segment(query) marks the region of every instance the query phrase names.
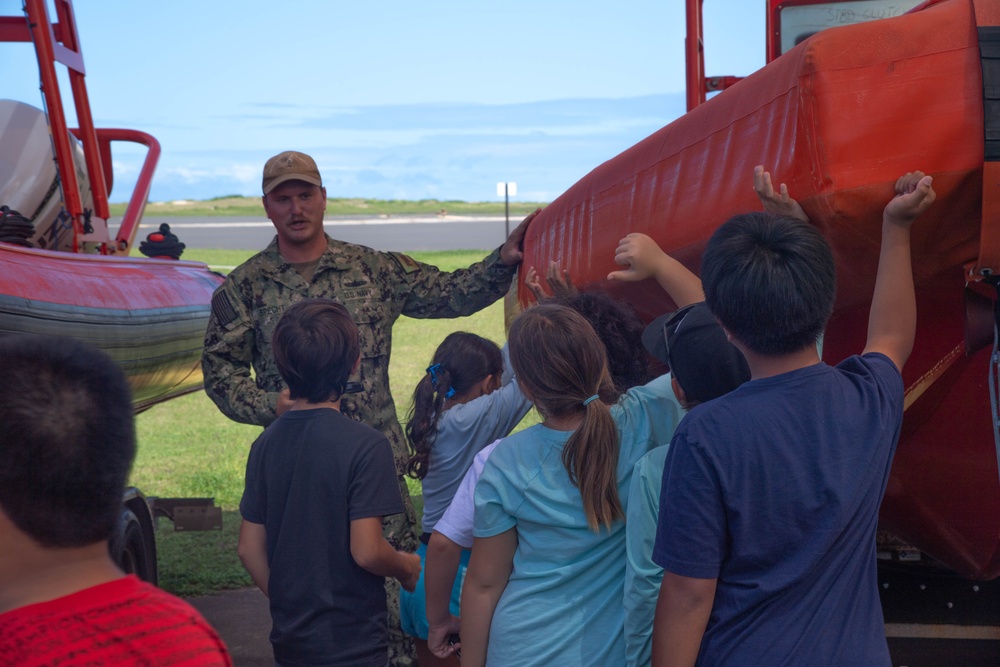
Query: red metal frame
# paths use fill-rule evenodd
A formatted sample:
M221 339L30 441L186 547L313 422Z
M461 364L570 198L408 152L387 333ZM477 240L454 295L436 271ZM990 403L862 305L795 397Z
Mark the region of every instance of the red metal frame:
M687 31L685 43L686 73L687 110L690 111L705 101L706 97L703 83L704 79L704 52L702 19L703 13L702 8L703 0L687 0L686 13L686 21Z
M147 153L139 173L136 184L128 203L115 239L115 248L117 252L126 252L133 244L149 195L153 177L161 152L160 143L151 135L137 130L100 128L96 130L96 137L104 169L108 192L112 190L113 176L111 165L111 142L116 141L136 143L147 147ZM80 130L72 129L73 134L80 138Z
M127 254L134 240L151 186L153 173L160 155L160 144L150 135L132 130L95 128L87 90L83 57L72 0L53 0L57 19L56 23L52 23L45 0L24 0L24 17L0 16L0 42L33 42L37 55L43 100L48 119L65 208L72 221L74 233L72 248L77 253L82 242L96 243L101 254ZM110 216L108 198L113 180L110 145L112 141L128 141L145 145L148 151L117 235L112 240L107 221ZM84 210L81 190L74 164L70 133L76 136L82 144L94 208L92 212ZM79 129L68 129L55 63L59 62L67 68ZM85 225L88 217L94 231L85 234Z
M704 0L686 0L686 23L685 56L686 66L685 70L687 111L690 111L706 101L707 93L720 92L744 78L736 76L705 76L704 56L703 15L702 7Z
M704 63L704 45L703 0L686 0L685 74L687 110L690 111L706 101L707 93L722 91L744 78L739 76L705 76ZM848 1L846 0L767 0L766 25L766 62L770 63L781 55L781 45L780 13L785 7ZM944 0L928 0L909 11L918 11Z

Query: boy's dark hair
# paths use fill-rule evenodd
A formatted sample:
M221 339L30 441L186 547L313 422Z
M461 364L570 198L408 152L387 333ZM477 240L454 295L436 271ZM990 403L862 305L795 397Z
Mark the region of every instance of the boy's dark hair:
M294 304L282 316L275 329L272 340L273 354L279 372L288 386L291 400L304 399L311 403L320 403L329 400L337 400L342 395L359 354L358 330L346 308L338 302L328 299L307 299Z
M415 389L405 429L407 440L412 455L407 464L406 471L412 478L423 479L429 470L430 453L437 434L437 427L446 399L464 393L491 374L498 381L503 373L503 358L500 348L492 341L468 332L455 332L448 335L438 347L428 368Z
M765 355L777 355L793 353L815 343L819 338L832 312L836 288L834 262L831 249L819 231L807 223L792 218L760 212L737 215L722 225L711 237L702 258L701 278L708 306L724 327L750 351Z
M133 411L130 388L122 370L102 350L69 338L12 335L0 339L0 423L4 426L0 441L0 507L17 528L46 548L78 548L111 539L121 514L124 489L136 453Z
M645 384L650 379L649 362L642 343L643 323L632 307L614 299L604 291L579 292L570 296L556 296L545 302L566 306L581 314L591 325L604 345L606 351L609 373L618 393L623 393L633 387Z

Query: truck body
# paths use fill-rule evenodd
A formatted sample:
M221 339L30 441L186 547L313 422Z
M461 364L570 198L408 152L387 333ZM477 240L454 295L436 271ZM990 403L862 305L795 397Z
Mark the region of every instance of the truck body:
M834 248L838 279L835 311L823 338L823 358L833 363L863 349L881 239L881 212L899 175L918 169L934 176L938 200L912 234L918 308L916 347L904 370L907 411L880 518L880 526L897 540L968 578L991 579L1000 574L1000 482L994 426L995 400L989 393L995 330L993 277L1000 269L992 237L1000 224L993 202L996 185L988 154L995 112L984 92L984 66L989 77L991 41L999 23L997 2L942 0L906 7L877 0L842 2L769 2L769 64L746 78L704 77L700 68L700 0L689 0L689 112L618 156L597 167L541 212L527 232L525 265L544 266L554 259L564 265L584 289L603 289L633 304L646 321L674 307L652 281L635 285L606 282L618 240L628 232L646 233L697 274L705 242L719 225L734 214L761 208L751 185L753 166L763 164L791 191ZM783 26L783 12L842 12L849 8L877 17L881 8L894 17L817 30L806 20ZM530 296L521 282L519 300L526 304ZM705 101L705 92L721 87L726 89Z

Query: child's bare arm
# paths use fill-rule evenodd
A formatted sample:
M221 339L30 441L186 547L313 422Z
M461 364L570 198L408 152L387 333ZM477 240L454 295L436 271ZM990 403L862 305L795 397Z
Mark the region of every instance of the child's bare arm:
M485 666L490 628L496 606L507 585L513 566L513 559L517 546L516 528L512 528L493 537L475 539L461 597L462 627L462 667L481 667Z
M652 667L692 667L695 663L714 602L717 580L684 577L667 571L664 575L658 599L654 618L652 656Z
M441 533L433 530L428 544L424 573L426 614L429 626L428 649L439 658L445 658L455 652L458 647L448 644L448 637L459 632L459 619L451 614L449 606L452 592L461 560L462 547Z
M238 542L238 554L244 566L259 589L267 596L268 594L269 568L267 559L266 540L266 533L264 525L242 520Z
M357 564L367 571L378 576L393 577L399 580L402 587L408 591L413 591L418 581L421 569L419 555L395 550L382 536L382 517L368 517L350 521L350 548L352 556Z
M770 173L764 170L763 165L757 165L754 170L754 189L766 212L786 216L809 222L809 218L800 205L795 199L791 198L786 184L781 182L778 193L774 189Z
M914 220L927 209L936 197L931 178L918 171L903 175L896 183L896 195L885 208L883 218L881 251L869 320L868 336L865 352L881 352L890 358L898 369L902 369L912 350L916 323L916 308L911 260L910 228Z
M621 240L615 254L615 262L628 268L608 274L608 280L639 281L651 277L655 279L677 305L681 307L705 300L700 279L679 262L662 251L653 239L644 234L631 233Z

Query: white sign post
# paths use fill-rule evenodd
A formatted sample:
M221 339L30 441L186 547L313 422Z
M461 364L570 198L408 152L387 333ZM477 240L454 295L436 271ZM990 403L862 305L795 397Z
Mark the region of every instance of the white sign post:
M517 190L516 182L499 182L497 185L497 196L504 196L505 200L505 240L510 235L509 224L509 196L516 196Z

